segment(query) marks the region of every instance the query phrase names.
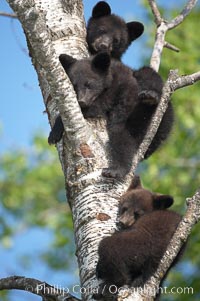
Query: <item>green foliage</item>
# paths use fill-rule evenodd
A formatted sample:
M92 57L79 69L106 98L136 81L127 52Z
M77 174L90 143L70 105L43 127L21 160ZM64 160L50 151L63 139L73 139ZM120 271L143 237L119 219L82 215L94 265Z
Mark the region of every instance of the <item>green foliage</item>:
M199 144L200 130L199 126L200 120L200 108L199 104L200 98L199 94L200 86L199 82L192 86L184 88L174 93L172 100L174 106L176 119L172 134L166 143L147 161L140 165L139 170L144 184L152 190L162 193L168 193L174 196L175 202L174 209L180 212L184 213L185 209L185 199L193 195L199 187L200 179L200 161ZM160 72L166 80L170 69L178 69L180 75L189 74L199 71L200 61L199 51L200 47L200 41L197 33L199 26L199 16L200 10L198 9L191 14L181 25L167 34L167 41L181 49L180 53L176 53L164 48L162 58ZM185 261L177 267L176 271L171 272L168 277L167 286L172 287L193 287L194 291L193 295L189 294L176 294L163 296L162 300L180 300L184 301L189 300L199 300L200 257L199 258L200 236L200 223L193 228L184 259ZM174 17L177 14L173 13Z
M0 197L2 214L0 220L1 224L0 231L0 235L4 248L11 248L13 239L21 230L30 229L33 227L37 227L51 230L52 236L52 242L48 250L44 250L43 254L38 254L50 267L64 269L68 266L70 256L73 251L73 239L71 213L66 201L64 178L58 158L56 150L52 147L48 147L47 141L46 137L41 137L41 135L36 135L34 139L30 150L16 150L3 154L0 158ZM27 264L27 256L23 255L23 262Z

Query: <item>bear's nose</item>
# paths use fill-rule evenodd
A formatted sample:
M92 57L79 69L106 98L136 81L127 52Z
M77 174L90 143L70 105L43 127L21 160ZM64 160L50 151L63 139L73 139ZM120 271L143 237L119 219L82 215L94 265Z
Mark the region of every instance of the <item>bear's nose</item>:
M125 227L124 223L120 221L117 223L117 227L120 229L124 229Z
M108 49L108 45L104 43L102 43L99 45L99 49L102 50L107 50Z

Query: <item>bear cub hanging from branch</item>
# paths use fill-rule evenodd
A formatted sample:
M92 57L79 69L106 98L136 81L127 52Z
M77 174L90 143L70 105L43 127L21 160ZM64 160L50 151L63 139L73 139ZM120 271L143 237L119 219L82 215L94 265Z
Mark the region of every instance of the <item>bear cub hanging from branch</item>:
M173 203L173 198L169 195L164 195L150 192L142 187L139 176L135 176L134 180L126 193L121 198L119 208L119 223L122 230L115 233L111 236L103 238L100 242L98 250L99 258L96 269L97 278L104 280L99 289L99 293L94 295L95 299L102 299L102 288L105 288L105 294L112 293L112 288L116 289L126 285L133 287L143 287L145 283L155 272L181 220L181 216L177 213L168 209ZM183 253L185 247L185 243L179 252L172 265L169 269L176 263Z
M92 57L80 60L77 60L67 55L60 55L59 59L62 65L69 77L74 87L80 107L85 118L96 118L101 117L106 119L109 139L109 168L103 170L103 175L110 177L124 177L130 170L132 163L132 159L144 137L151 120L152 116L156 109L161 96L163 84L161 77L151 67L144 67L135 72L137 79L133 74L132 70L117 60L111 58L107 52L102 52ZM146 153L144 158L148 158L160 145L167 137L171 129L173 121L173 110L170 102L155 136ZM48 140L50 144L58 142L61 138L64 130L61 118L58 116L50 134ZM144 97L143 93L139 93L140 89L144 91L152 91L154 98L149 95L149 98Z

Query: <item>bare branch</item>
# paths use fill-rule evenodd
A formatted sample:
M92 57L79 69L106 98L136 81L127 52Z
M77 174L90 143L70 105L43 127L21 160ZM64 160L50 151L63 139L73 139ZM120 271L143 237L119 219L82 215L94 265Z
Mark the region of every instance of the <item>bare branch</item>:
M163 20L161 16L160 12L157 6L157 5L154 0L148 0L150 6L155 19L154 19L157 26L159 26Z
M150 287L158 287L161 280L166 273L169 268L183 245L187 240L190 234L193 227L200 219L200 189L199 189L192 198L190 198L186 199L187 207L186 213L183 218L178 227L165 253L155 274L146 284L146 286L150 285Z
M164 46L164 47L174 51L176 52L180 52L180 49L173 45L165 41Z
M166 273L183 245L187 240L190 234L193 227L200 219L200 190L198 190L193 197L186 200L187 204L187 208L186 212L173 236L163 257L156 272L145 284L143 291L139 290L144 299L137 298L136 300L143 300L147 301L154 300L155 295L158 291L160 282L163 278ZM123 289L126 293L125 298L129 297L130 295L133 296L135 292L134 289L130 290ZM123 294L125 292L121 291L119 300L124 299ZM132 300L128 298L127 300Z
M161 23L157 29L156 35L155 42L151 58L150 62L150 66L156 71L160 70L159 69L161 58L162 53L165 42L165 36L168 29L167 25L165 22L161 22Z
M190 86L188 85L192 85L196 82L200 80L200 71L192 74L190 75L178 76L177 71L173 71L173 75L174 79L172 84L172 89L174 89L174 91L183 87Z
M161 16L157 6L154 0L148 0L154 16L157 27L155 42L150 63L150 66L157 71L159 70L159 69L163 47L166 47L174 51L178 51L179 50L175 46L165 42L165 36L168 30L170 30L174 28L180 24L189 14L196 4L198 0L189 0L186 5L182 11L177 17L170 21L169 22L164 20Z
M182 76L178 76L177 71L175 70L171 70L169 74L169 76L163 88L163 91L162 96L160 102L152 119L151 123L143 140L136 155L135 155L133 159L132 172L134 173L135 170L139 162L143 159L146 152L157 131L164 114L168 106L168 104L171 94L176 90L186 86L192 85L196 82L200 80L200 71L192 74L190 75Z
M3 12L0 11L0 16L8 17L13 18L17 18L17 15L15 14Z
M9 290L13 289L22 290L41 296L43 299L51 301L60 301L64 300L73 301L79 301L81 300L73 296L68 293L63 289L57 289L57 288L50 285L45 282L42 282L38 280L32 278L28 278L19 276L11 276L13 277L4 278L0 279L0 290Z
M172 29L176 27L181 23L182 23L185 18L189 15L191 11L195 6L196 5L198 0L189 0L182 11L181 12L178 16L168 23L168 29Z

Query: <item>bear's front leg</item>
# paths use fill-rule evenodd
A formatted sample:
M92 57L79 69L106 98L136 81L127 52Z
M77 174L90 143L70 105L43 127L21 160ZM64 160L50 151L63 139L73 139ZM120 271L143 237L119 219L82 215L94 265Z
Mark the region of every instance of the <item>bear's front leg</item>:
M55 144L60 141L62 137L64 132L64 128L62 120L60 115L56 118L55 122L54 126L53 126L48 138L48 143L51 144Z
M126 124L112 124L108 126L109 146L109 167L103 169L102 175L106 177L118 178L122 178L130 171L132 163L132 158L134 153L134 149L133 140L129 132L126 128Z
M152 91L148 90L144 90L139 92L138 97L139 101L140 101L144 104L151 105L149 106L158 105L160 99L157 92L150 90Z
M138 92L138 98L144 103L150 105L157 105L159 102L162 94L163 82L163 81L161 77L155 70L150 67L145 66L139 69L140 70L133 71L133 75L136 79L138 84L139 91Z
M92 299L99 300L112 301L116 301L117 299L117 287L115 285L106 283L107 282L102 282L99 286L97 290L98 291L94 293L92 297L94 298Z

